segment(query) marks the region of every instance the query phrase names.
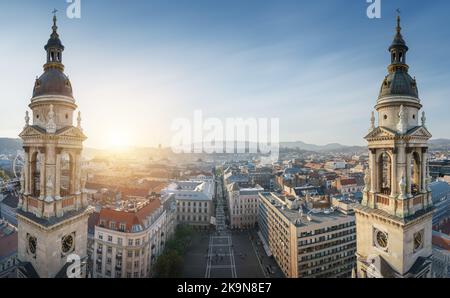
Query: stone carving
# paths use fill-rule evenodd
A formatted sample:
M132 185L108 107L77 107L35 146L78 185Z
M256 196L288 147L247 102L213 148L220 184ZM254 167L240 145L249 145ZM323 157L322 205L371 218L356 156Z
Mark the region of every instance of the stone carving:
M25 190L25 167L23 167L21 171L20 178L20 193L23 194Z
M407 131L407 113L403 105L400 107L399 118L399 122L397 126L398 131L402 134L405 134Z
M401 199L405 199L406 197L406 187L407 185L406 180L404 176L403 175L399 183L400 193Z
M422 116L421 120L422 124L423 127L426 128L426 117L425 112L422 112Z
M54 120L55 114L53 109L53 105L50 105L50 110L48 114L48 121L46 127L47 134L48 133L56 133L56 125Z
M364 192L366 192L370 191L371 186L370 185L371 181L370 172L369 168L367 167L365 171L365 174L364 179L365 185Z
M53 198L54 185L53 183L54 175L51 173L49 173L47 179L46 185L46 189L47 195L45 201L48 202L52 202L54 201Z
M85 187L87 182L88 176L87 170L84 167L81 172L81 191L84 192L85 192Z
M375 128L375 116L374 111L371 112L370 127L369 132L372 132Z
M428 192L431 192L431 188L430 185L432 182L432 178L430 174L428 172L428 174L426 178L426 187Z
M78 114L77 123L77 128L81 130L82 131L81 123L82 119L81 117L81 113L79 110Z
M26 111L25 122L26 123L25 128L29 127L29 122L30 120L29 113L30 112Z

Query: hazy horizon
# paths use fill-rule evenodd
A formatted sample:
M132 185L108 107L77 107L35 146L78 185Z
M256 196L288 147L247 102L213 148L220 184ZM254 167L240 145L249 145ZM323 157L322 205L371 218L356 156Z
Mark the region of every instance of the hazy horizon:
M395 8L401 8L403 33L409 47L408 60L411 75L417 77L420 95L428 120L427 125L434 139L449 138L448 129L450 125L446 100L450 95L450 74L446 68L450 44L446 13L450 8L448 1L420 3L403 0L382 2L382 19L370 20L366 15L367 4L365 0L340 3L330 0L303 2L290 0L280 1L232 0L212 3L208 1L184 2L155 0L151 1L82 1L82 19L68 19L65 15L66 1L52 0L39 1L21 0L0 4L0 32L6 41L0 49L0 63L5 71L0 74L2 108L0 112L0 136L17 138L24 125L24 118L30 99L35 77L41 74L45 56L44 46L51 32L51 9L59 9L58 31L66 48L63 58L83 120L82 125L88 139L85 145L91 148L106 148L123 144L128 147L143 147L170 146L171 124L179 117L192 119L195 110L202 110L205 117L224 119L231 117L248 118L280 118L280 139L284 142L302 141L309 144L325 145L335 143L351 146L365 146L364 138L369 127L370 113L373 109L389 62L388 48L395 32Z

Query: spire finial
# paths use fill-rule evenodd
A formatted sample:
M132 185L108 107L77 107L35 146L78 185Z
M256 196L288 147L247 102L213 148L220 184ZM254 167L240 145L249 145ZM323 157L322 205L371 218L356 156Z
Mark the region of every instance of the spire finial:
M400 17L401 12L400 9L395 10L397 11L397 33L400 33L401 31L401 15Z
M56 14L58 11L59 10L55 9L52 11L53 17L53 26L52 28L54 32L56 32L58 27L57 26L57 19Z

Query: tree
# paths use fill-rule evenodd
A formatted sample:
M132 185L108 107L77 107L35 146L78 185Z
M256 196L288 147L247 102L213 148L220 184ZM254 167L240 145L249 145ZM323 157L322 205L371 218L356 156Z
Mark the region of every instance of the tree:
M174 235L171 239L167 241L165 250L163 254L159 256L155 265L155 276L158 278L176 278L181 277L181 275L183 264L183 257L191 244L194 231L191 227L185 226L179 226L176 230Z

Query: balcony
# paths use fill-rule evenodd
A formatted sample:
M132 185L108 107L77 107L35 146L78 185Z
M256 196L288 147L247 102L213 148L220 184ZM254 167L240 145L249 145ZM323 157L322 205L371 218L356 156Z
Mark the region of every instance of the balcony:
M391 189L389 188L382 188L380 193L384 195L388 195L387 196L391 195Z
M97 254L102 254L103 252L103 250L101 249L97 249Z

